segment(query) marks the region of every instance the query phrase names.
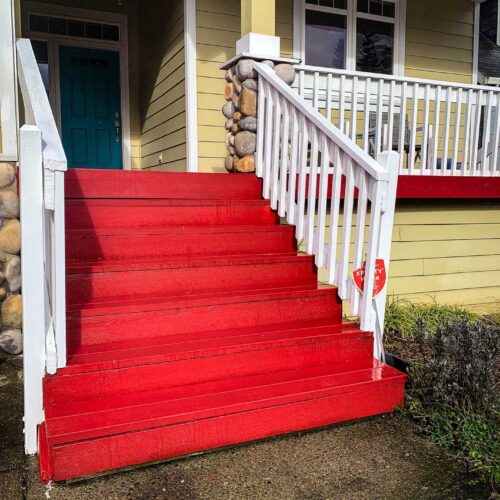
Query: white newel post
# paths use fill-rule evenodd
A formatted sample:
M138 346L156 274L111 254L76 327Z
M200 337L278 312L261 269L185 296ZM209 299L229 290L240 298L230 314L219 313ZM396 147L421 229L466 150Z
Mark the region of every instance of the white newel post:
M24 400L25 412L24 421L26 453L33 454L37 452L37 426L44 421L42 390L42 380L45 373L46 356L45 351L45 310L45 293L46 287L44 271L44 256L42 250L44 246L44 216L42 150L41 132L36 126L25 125L21 128L20 139L20 193L21 213L22 279L24 354L23 358L24 372Z
M384 202L384 209L381 215L379 243L377 257L384 260L387 278L389 275L389 269L394 219L397 187L399 170L400 155L393 151L383 151L378 158L378 162L389 171L389 180ZM380 360L384 360L383 341L385 310L388 284L387 283L383 290L373 299L375 308L371 330L374 331L374 357Z

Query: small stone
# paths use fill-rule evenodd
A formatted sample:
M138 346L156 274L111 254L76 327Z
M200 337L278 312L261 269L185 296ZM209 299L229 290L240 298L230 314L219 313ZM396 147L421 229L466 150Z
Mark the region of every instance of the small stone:
M229 147L227 148L229 152L231 155L235 155L236 153L235 149L234 147L230 145L231 146L227 146Z
M247 131L243 131L236 134L235 138L235 142L234 146L238 156L243 157L254 153L256 149L256 134L252 132Z
M12 293L17 293L21 288L21 261L18 256L14 256L14 257L10 259L5 268L5 275L9 288Z
M19 216L19 199L18 195L14 192L9 190L0 190L0 217L7 218L15 218Z
M258 85L257 80L253 79L248 79L244 81L243 80L242 87L247 89L249 90L258 91Z
M235 135L231 134L230 133L229 139L229 143L234 146L235 140Z
M232 134L229 132L226 134L225 143L226 148L230 145L229 138Z
M232 79L234 75L234 72L232 68L230 68L226 71L225 78L228 83L232 82Z
M4 162L0 162L0 190L9 186L14 182L16 173L15 168L12 164Z
M233 117L233 121L234 123L238 123L243 117L242 113L238 111L234 113Z
M226 84L224 93L226 101L230 101L232 99L234 92L234 85L231 83L227 83L229 84Z
M245 156L242 158L235 158L234 163L234 167L233 167L236 172L254 172L255 170L255 162L254 155L247 155L249 156Z
M286 83L290 85L294 82L295 78L295 70L291 64L282 63L275 65L274 69L276 74Z
M0 262L3 263L7 262L7 254L1 251L0 252Z
M234 107L237 111L239 108L239 95L235 93L234 93L232 97L232 102L234 106Z
M1 307L2 324L8 327L16 329L22 329L22 297L19 293L15 295L12 295L6 298Z
M240 131L239 127L236 123L234 124L233 125L231 131L234 135L238 133Z
M237 76L235 75L233 78L232 83L233 81L234 88L236 92L240 93L242 89L241 83Z
M20 222L16 219L12 219L4 223L0 229L0 251L12 254L18 254L20 251L20 247L21 243L20 238Z
M238 126L241 130L255 132L257 128L257 120L255 117L249 116L238 122Z
M230 118L226 120L225 125L226 130L231 130L233 123L234 123L232 118Z
M257 92L244 88L241 93L239 99L239 103L240 111L244 114L248 116L255 116L257 111Z
M273 69L275 65L273 61L269 60L265 60L261 61L261 63L266 65L270 67L272 69Z
M5 288L1 287L0 290L0 301L4 301L3 300L6 296L7 292Z
M234 160L234 156L232 155L227 155L225 162L225 167L228 172L232 172L233 170Z
M257 73L254 68L254 61L250 59L243 59L238 62L236 69L236 74L241 81L251 78L257 78Z
M0 333L0 348L7 352L7 353L16 355L21 353L23 348L23 338L21 330L8 329Z
M225 103L222 109L222 112L225 117L229 119L230 117L231 119L235 111L232 101L230 101Z

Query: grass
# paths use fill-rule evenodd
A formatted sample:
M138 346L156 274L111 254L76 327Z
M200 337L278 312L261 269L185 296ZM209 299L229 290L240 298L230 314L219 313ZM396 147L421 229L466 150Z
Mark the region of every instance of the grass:
M404 339L410 339L414 338L417 332L417 325L421 322L425 323L428 334L434 334L439 325L454 320L461 319L474 322L483 319L480 315L457 305L448 305L438 304L435 300L431 303L414 303L404 299L394 297L388 299L385 314L385 329L387 333L392 334L396 333Z

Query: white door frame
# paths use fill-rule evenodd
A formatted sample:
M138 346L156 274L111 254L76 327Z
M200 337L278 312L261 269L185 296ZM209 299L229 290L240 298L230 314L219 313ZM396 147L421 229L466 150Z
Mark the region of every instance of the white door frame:
M50 93L49 98L59 132L62 133L61 124L60 93L59 46L70 46L118 52L120 65L120 90L122 141L122 157L123 169L131 170L130 108L129 96L128 47L128 35L127 16L123 14L113 13L34 2L25 2L22 14L24 34L25 37L35 40L48 41L49 77ZM120 41L97 40L68 36L64 36L47 33L29 32L29 14L50 15L82 21L91 21L115 24L119 26L120 34Z

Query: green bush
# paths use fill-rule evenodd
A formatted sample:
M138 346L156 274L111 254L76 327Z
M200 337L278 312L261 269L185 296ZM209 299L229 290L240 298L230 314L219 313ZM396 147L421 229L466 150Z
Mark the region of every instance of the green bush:
M419 322L424 324L427 332L430 334L434 334L438 326L446 322L459 319L471 321L478 321L482 318L477 314L455 305L442 305L435 302L430 303L413 303L407 300L394 297L388 300L385 313L385 330L389 333L396 333L400 335L404 338L413 338L417 333Z
M430 328L420 319L415 323L414 341L421 353L420 361L412 364L409 371L410 388L407 393L407 411L421 422L432 440L452 450L496 482L500 481L500 439L499 435L500 415L498 380L500 349L500 330L498 326L480 321L471 321L463 318L459 318L436 325L435 334L429 334Z

